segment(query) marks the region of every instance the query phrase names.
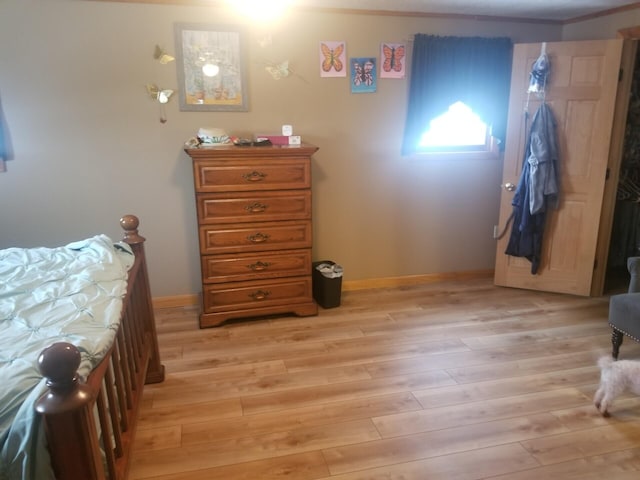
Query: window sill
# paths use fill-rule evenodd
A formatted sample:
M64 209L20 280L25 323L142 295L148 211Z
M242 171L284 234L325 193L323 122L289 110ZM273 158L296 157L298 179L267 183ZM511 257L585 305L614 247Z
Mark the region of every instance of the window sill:
M465 151L451 152L415 152L409 156L410 159L421 160L441 159L457 161L460 160L495 160L500 158L500 152L496 150L497 151L471 151L463 152Z

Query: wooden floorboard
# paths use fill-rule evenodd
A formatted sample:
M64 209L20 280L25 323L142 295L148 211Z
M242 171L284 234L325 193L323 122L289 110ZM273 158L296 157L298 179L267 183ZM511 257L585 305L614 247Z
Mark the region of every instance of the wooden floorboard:
M166 381L145 388L130 474L131 479L170 480L486 480L595 479L623 480L640 478L640 398L627 393L615 402L608 419L600 416L591 402L600 377L596 359L611 352L610 329L607 324L608 297L590 298L494 287L489 279L471 279L385 289L343 292L341 306L306 318L287 316L237 321L215 328L199 329L197 307L157 309L157 320L161 355L167 371ZM640 344L625 338L620 357L640 359Z

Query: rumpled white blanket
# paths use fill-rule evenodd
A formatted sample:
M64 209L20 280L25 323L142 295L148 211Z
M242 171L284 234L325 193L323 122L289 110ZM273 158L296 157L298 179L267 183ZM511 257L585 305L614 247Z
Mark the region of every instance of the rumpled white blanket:
M42 350L54 342L68 342L77 346L81 353L80 375L84 377L97 365L111 347L119 324L123 298L126 292L128 270L134 262L133 253L127 244L116 244L104 234L56 248L8 249L0 250L0 480L45 480L54 479L39 417L34 410L34 404L47 388L37 366L37 360Z

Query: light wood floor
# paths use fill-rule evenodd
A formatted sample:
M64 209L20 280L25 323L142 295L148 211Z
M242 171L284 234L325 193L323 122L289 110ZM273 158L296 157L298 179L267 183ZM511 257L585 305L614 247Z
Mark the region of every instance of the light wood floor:
M597 357L610 353L610 330L607 324L608 298L585 298L494 287L488 279L379 290L344 292L340 308L324 310L316 317L286 317L240 322L217 328L198 330L196 308L159 310L157 316L162 357L168 373L165 383L146 387L130 478L210 480L365 480L481 480L601 479L623 480L640 478L640 397L626 395L615 402L610 419L599 416L591 400L598 381ZM640 358L640 345L625 338L620 358Z

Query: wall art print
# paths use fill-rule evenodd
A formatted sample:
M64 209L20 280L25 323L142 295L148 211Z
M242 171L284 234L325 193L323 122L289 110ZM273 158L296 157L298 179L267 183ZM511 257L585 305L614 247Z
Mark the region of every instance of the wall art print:
M196 24L175 24L176 55L180 111L248 111L248 85L246 81L247 59L245 34L241 28L236 26Z
M380 78L389 78L400 79L405 77L405 63L406 45L403 43L382 43L380 51Z
M371 93L376 91L377 85L376 58L370 57L355 57L350 59L350 68L351 90L352 93Z
M346 54L346 43L343 41L321 41L319 50L320 70L321 77L347 77Z

